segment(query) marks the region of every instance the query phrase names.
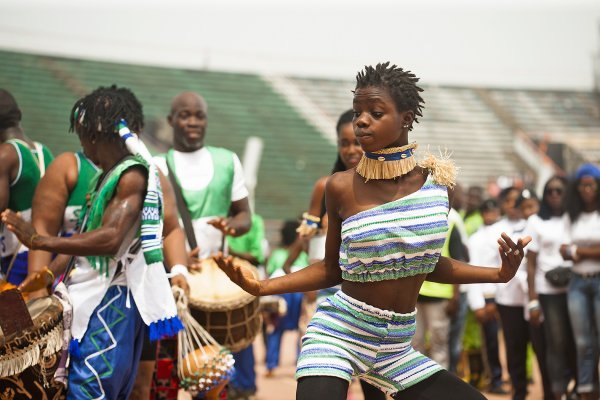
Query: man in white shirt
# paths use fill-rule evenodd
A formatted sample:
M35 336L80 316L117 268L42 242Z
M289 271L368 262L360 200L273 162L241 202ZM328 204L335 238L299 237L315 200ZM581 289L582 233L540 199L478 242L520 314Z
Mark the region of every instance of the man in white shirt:
M174 98L168 120L173 129L174 139L173 148L166 153L157 157L155 162L166 176L173 170L189 212L199 250L199 258L203 259L222 249L223 235L239 236L249 231L251 224L251 217L247 190L245 186L243 170L237 155L229 150L205 145L204 141L207 127L207 104L203 97L193 92L183 92Z
M238 156L230 150L211 146L205 146L208 112L207 103L203 97L193 92L183 92L173 99L167 120L173 129L173 147L166 153L156 157L156 164L166 176L173 173L189 215L198 249L190 249L202 260L222 250L225 244L224 235L241 236L251 229L251 214L248 199L248 191L245 185L243 169ZM236 372L229 384L242 392L251 392L256 391L252 349L249 348L234 354L236 365Z

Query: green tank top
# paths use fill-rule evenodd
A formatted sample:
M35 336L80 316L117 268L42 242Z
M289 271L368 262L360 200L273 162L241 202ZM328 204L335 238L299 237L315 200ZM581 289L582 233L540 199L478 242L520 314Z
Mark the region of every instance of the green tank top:
M211 155L213 166L213 175L209 184L201 190L187 190L182 187L178 173L174 161L174 150L170 149L166 154L160 156L166 158L169 169L175 173L176 180L179 184L182 190L183 197L193 220L205 217L224 217L228 214L231 204L231 195L233 183L234 171L233 152L226 149L214 147L206 146Z
M75 231L82 207L85 203L87 194L90 190L90 184L101 171L98 167L91 162L81 151L74 153L77 161L78 171L78 178L75 186L70 194L65 211L64 215L62 231L62 236L69 236L76 232Z
M480 212L476 211L470 214L469 216L465 217L466 213L463 209L460 214L463 219L467 235L469 237L479 229L483 224L483 219Z
M94 164L80 151L75 153L78 165L78 177L76 185L70 194L68 202L68 205L81 206L85 203L87 193L90 191L90 183L101 170Z
M284 248L278 248L273 250L271 254L267 263L266 269L267 275L271 275L277 270L282 268L289 255L289 251ZM292 267L305 267L310 264L307 252L302 251L294 261L292 264Z
M54 157L48 148L41 143L35 142L36 150L31 149L27 143L19 139L10 139L6 142L14 146L19 158L19 170L15 180L10 184L9 208L15 211L20 211L29 210L32 205L32 201L35 189L43 173Z

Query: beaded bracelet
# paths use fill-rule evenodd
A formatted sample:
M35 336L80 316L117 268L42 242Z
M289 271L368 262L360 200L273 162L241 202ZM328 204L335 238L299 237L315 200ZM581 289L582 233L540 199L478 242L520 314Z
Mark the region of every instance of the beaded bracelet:
M302 221L300 225L296 231L302 236L310 236L314 234L319 229L319 225L321 218L313 216L306 212L302 216Z

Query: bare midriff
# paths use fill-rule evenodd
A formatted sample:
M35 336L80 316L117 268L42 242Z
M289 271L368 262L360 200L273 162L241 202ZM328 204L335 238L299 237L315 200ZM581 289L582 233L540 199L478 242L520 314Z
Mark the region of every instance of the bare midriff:
M419 275L397 279L373 282L355 282L344 280L342 284L342 291L357 300L361 301L379 309L392 311L399 313L409 313L415 310L418 295L420 288L426 277L425 273Z

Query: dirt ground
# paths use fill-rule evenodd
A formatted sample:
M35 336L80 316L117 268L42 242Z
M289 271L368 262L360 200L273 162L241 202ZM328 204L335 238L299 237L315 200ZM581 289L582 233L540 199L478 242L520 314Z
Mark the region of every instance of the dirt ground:
M294 377L296 358L296 352L298 336L297 332L287 332L283 337L281 355L281 361L280 366L275 372L274 376L269 378L265 377L266 370L264 362L264 348L261 336L255 341L254 348L256 363L257 383L258 391L256 395L256 400L295 400L295 395L296 383ZM534 382L529 388L529 393L528 400L541 400L543 397L541 391L540 379L536 368L534 371ZM355 382L351 385L348 400L364 400L359 384ZM511 395L493 395L485 392L483 393L489 400L509 400ZM510 385L506 385L506 389L510 391Z

